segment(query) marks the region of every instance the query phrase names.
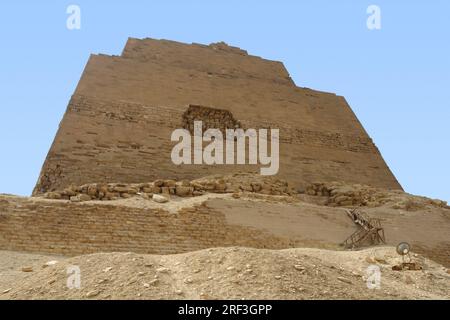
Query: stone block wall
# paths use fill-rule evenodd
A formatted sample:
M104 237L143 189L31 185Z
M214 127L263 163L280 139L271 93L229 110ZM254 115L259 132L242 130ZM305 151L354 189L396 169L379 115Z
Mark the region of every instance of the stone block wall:
M286 248L294 245L296 241L276 236L265 230L228 223L224 214L213 210L203 205L184 209L176 214L159 209L142 209L111 204L85 203L78 203L6 196L0 196L0 250L8 250L73 255L101 252L131 252L155 254L167 254L187 252L213 247L236 246L245 246L259 248Z

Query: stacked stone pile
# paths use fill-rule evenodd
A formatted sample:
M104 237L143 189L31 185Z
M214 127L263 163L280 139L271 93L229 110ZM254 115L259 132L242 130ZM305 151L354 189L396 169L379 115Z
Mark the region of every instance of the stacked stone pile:
M446 201L431 199L424 197L414 196L399 190L390 190L377 188L365 185L355 184L351 185L339 182L332 182L330 183L313 183L306 188L305 193L309 195L327 197L326 205L335 207L339 206L346 207L364 206L371 207L377 207L387 205L395 209L403 209L409 211L413 211L425 208L430 205L436 207L449 208Z
M152 182L135 184L113 183L104 184L98 183L87 184L80 186L72 186L60 191L54 191L44 194L44 198L58 200L69 200L73 202L80 202L94 200L110 200L125 199L137 196L147 199L152 199L157 202L163 203L168 201L171 195L182 197L191 197L200 196L206 193L228 193L251 192L259 193L269 195L282 195L287 196L292 195L296 192L286 181L278 179L260 177L244 174L234 174L236 175L226 177L220 176L215 176L203 178L191 181L185 180L178 181L174 180L156 180Z

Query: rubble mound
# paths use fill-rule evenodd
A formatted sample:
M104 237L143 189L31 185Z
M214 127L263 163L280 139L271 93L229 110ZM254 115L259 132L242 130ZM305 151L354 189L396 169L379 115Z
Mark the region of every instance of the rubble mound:
M77 186L71 186L60 191L54 191L45 193L43 198L58 200L69 200L73 202L78 202L94 200L116 200L122 198L126 199L138 195L144 198L149 199L156 195L162 194L167 196L174 195L181 197L187 197L200 196L206 193L227 193L252 192L269 195L294 195L296 191L287 181L271 177L257 175L244 173L239 173L227 176L215 175L193 180L157 180L147 183L94 183Z
M450 208L445 201L419 196L412 195L399 190L392 190L377 188L365 185L357 184L346 184L342 182L320 183L314 183L308 186L305 191L306 195L326 197L325 203L327 206L340 207L353 207L358 206L375 207L388 206L394 209L402 209L408 211L416 211L430 206L440 208Z
M175 255L143 255L131 253L103 253L81 256L28 266L27 272L18 271L22 276L11 280L11 287L4 289L8 284L0 282L0 299L337 299L450 299L450 276L445 268L420 256L413 258L425 269L420 271L393 271L391 267L402 261L393 247L382 247L350 252L303 248L299 249L271 250L230 247L231 248L217 248ZM67 285L68 277L67 270L73 270L74 265L79 268L81 284L80 288L69 289ZM381 271L381 278L378 289L367 284L374 268Z

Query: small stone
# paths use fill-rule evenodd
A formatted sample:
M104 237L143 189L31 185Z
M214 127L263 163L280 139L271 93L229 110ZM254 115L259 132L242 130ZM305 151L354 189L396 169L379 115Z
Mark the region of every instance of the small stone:
M25 267L22 267L22 272L33 272L33 268L29 266Z
M149 288L150 286L151 285L147 283L143 283L143 285L145 288Z
M306 269L302 266L300 265L294 265L294 268L297 270L302 271Z
M51 260L53 261L49 261L45 263L42 267L43 268L44 268L55 265L59 262L55 260Z
M174 292L178 295L182 295L184 293L180 290L177 290Z
M343 277L337 277L338 280L345 283L351 284L353 283L349 280Z
M94 291L89 291L86 295L87 298L91 298L96 296L99 295L100 292L97 290L92 290Z
M5 294L11 291L12 289L13 288L9 288L5 290L1 293L4 294Z
M153 194L153 198L152 196L153 201L154 201L158 203L165 203L169 201L169 199L165 196L157 194Z
M111 269L112 271L112 267L108 267L104 269L103 272L105 272L105 273L110 271Z
M159 273L168 273L169 271L169 269L164 267L159 267L161 268L158 268L155 270Z
M79 197L77 196L71 196L70 199L71 202L81 202Z
M183 281L187 284L190 284L194 281L190 278L188 278Z
M178 196L182 197L186 197L191 195L193 191L193 188L191 187L181 186L177 186L175 190L175 194Z
M274 279L280 280L281 278L282 277L278 275L274 277L276 278Z

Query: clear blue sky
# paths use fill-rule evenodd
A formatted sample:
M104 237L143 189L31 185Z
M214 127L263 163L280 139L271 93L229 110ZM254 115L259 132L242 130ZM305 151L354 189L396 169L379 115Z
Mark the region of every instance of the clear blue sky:
M379 0L365 1L260 1L118 1L27 1L11 0L0 2L0 130L1 140L0 177L0 192L24 195L30 195L63 114L86 63L90 53L120 54L128 37L169 39L184 42L208 43L222 41L246 49L251 54L270 59L283 61L297 85L336 93L345 97L381 151L388 164L407 192L450 200L450 153L449 149L450 123L450 1L384 1ZM66 25L66 7L75 3L81 7L81 30L67 30ZM381 8L381 30L368 30L366 26L367 6L375 4Z

